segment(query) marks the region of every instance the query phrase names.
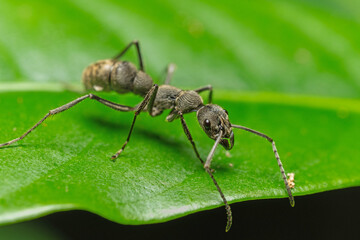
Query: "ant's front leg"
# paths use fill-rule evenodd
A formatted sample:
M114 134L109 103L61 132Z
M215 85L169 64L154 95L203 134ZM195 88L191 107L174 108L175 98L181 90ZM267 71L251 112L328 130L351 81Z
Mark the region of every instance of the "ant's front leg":
M220 141L222 134L222 130L219 135L219 136L214 145L208 156L207 160L204 165L204 161L201 158L197 150L194 142L188 128L182 113L181 112L177 113L179 114L184 131L192 145L195 152L198 158L204 166L205 171L208 173L217 189L224 203L227 215L227 219L226 232L230 230L232 223L232 214L231 209L220 187L212 173L213 173L213 171L210 167L211 161L214 154L216 148Z
M208 103L212 103L212 101L213 89L211 85L207 85L207 86L199 88L194 90L195 92L200 93L204 91L209 91L208 99Z

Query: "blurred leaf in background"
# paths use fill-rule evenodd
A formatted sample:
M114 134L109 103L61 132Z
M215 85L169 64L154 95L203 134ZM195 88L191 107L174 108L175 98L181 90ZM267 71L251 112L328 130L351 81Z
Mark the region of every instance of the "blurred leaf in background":
M212 1L83 1L2 1L0 9L0 69L1 143L17 136L39 119L48 111L75 98L78 94L62 92L64 84L80 84L81 72L89 63L114 56L133 39L140 39L146 70L161 84L161 74L169 62L174 62L178 67L173 80L174 86L192 88L212 84L215 90L215 103L226 105L233 123L246 125L268 133L277 140L286 168L296 172L297 186L294 192L299 195L352 186L359 186L359 145L353 136L358 135L360 83L360 30L359 3L352 1ZM123 158L114 165L107 159L123 141L131 121L131 115L114 113L94 103L88 102L49 121L17 146L0 150L1 175L0 180L0 219L3 224L40 216L55 211L75 208L88 210L118 222L135 224L164 221L193 212L222 205L218 193L195 158L179 124L169 124L160 119L141 116L132 140ZM237 133L237 144L231 152L233 158L225 159L223 150L218 151L214 163L217 168L216 176L227 197L233 202L251 199L286 197L275 161L268 143L245 134ZM199 129L195 120L188 120L202 155L206 156L212 143ZM106 97L122 104L137 104L138 98L110 94ZM125 57L136 63L136 56L133 50ZM28 90L57 89L60 93L48 91L34 92Z
M212 83L216 89L238 89L244 91L268 91L314 95L345 97L360 97L360 49L358 45L360 38L358 9L359 3L352 1L307 1L303 0L291 1L175 1L113 1L109 0L88 2L83 0L67 1L16 1L2 1L0 12L0 81L63 82L80 82L81 70L91 62L113 56L122 49L124 45L134 39L140 39L147 69L156 78L169 62L174 62L179 66L173 83L178 86L195 87Z

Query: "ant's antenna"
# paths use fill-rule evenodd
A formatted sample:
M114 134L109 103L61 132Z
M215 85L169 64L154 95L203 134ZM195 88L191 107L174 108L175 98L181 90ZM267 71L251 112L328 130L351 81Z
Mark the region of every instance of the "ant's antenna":
M273 151L277 160L280 171L285 184L288 195L289 196L290 204L293 208L295 206L295 202L291 192L290 186L289 186L285 172L276 147L274 140L268 136L262 133L246 127L238 125L235 125L231 124L232 127L244 130L250 132L267 139L272 145Z

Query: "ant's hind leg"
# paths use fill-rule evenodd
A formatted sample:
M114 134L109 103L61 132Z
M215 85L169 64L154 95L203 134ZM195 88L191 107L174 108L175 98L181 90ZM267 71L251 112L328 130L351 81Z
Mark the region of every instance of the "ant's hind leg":
M195 92L200 93L204 91L208 91L207 90L209 91L208 99L208 103L212 103L212 101L213 89L211 85L207 85L207 86L199 88L194 90Z
M145 72L143 62L141 53L140 48L139 42L137 40L133 40L135 41L130 42L119 54L114 57L113 56L113 60L117 60L123 56L129 49L132 45L135 45L137 52L139 62L140 70L144 72Z
M134 117L126 140L121 149L115 153L112 157L113 160L115 160L124 150L126 146L130 139L136 120L137 116L143 111L146 106L148 106L148 110L151 115L152 109L152 107L158 90L158 86L156 83L148 92L141 103L138 105L137 105Z
M5 143L1 144L0 143L0 147L2 147L10 145L13 143L23 139L42 123L50 116L54 115L69 109L79 103L88 98L93 99L115 110L125 112L134 110L134 108L128 106L117 104L101 98L95 95L91 94L87 94L72 101L62 106L55 109L50 110L45 116L32 127L22 135L19 137Z

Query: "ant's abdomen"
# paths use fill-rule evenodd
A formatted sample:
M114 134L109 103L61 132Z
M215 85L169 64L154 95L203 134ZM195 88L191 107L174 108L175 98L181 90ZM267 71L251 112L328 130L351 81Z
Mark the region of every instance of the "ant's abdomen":
M114 62L111 60L100 60L90 65L86 68L85 69L82 74L82 81L84 85L86 90L105 91L111 91L110 79L110 75Z
M93 64L92 64L85 69L83 73L82 79L86 89L88 90L103 91L115 91L121 94L125 93L132 92L138 95L145 96L152 86L153 82L151 78L147 74L142 71L138 71L132 62L122 61L105 60L101 60Z

